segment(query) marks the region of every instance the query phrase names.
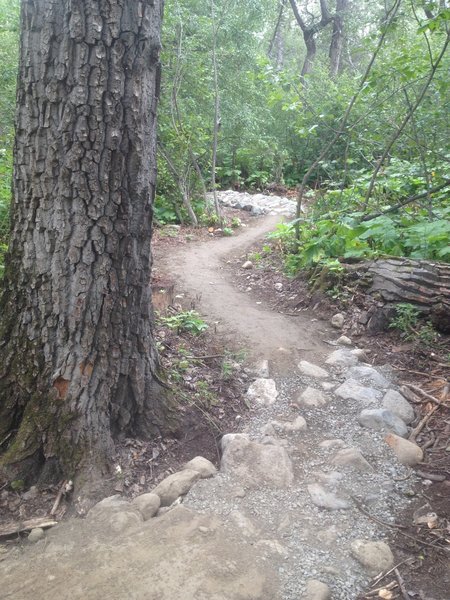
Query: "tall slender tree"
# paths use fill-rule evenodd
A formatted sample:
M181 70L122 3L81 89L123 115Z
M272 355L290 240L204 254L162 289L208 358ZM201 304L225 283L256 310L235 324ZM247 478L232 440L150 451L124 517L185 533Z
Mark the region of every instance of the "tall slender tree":
M159 69L160 27L164 0L39 0L22 0L20 61L17 105L11 237L0 304L0 475L8 480L20 478L30 482L41 474L50 477L83 475L82 482L100 477L108 467L117 435L148 436L164 424L168 411L159 376L159 364L153 336L150 289L152 208L156 171L155 124L160 75Z

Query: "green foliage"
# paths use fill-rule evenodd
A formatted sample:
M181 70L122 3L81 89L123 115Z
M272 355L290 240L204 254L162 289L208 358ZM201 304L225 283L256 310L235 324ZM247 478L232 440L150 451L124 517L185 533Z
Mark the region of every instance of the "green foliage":
M208 329L208 326L196 311L192 310L188 311L180 312L175 315L168 317L162 317L161 321L170 328L176 330L178 333L183 332L187 332L195 335L199 335Z
M420 323L421 311L416 307L408 303L400 303L396 305L396 314L388 326L401 332L403 338L408 341L414 340L418 340L425 345L433 345L438 341L439 335L430 322Z

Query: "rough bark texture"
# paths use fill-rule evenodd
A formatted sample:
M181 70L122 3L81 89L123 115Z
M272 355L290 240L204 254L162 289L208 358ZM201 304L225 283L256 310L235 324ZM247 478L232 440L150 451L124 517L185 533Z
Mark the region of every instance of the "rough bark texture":
M334 79L337 77L341 69L341 61L344 43L344 22L345 14L348 8L348 0L336 0L336 12L333 18L333 28L329 54L330 60L330 76Z
M156 170L155 125L159 80L160 25L164 0L22 0L22 34L17 106L12 236L0 303L0 440L4 452L0 460L0 473L9 478L35 479L38 472L54 469L71 478L76 471L90 469L96 476L104 470L113 451L113 438L119 434L146 436L163 425L167 410L157 376L159 365L153 339L150 278L151 262L150 248L152 211Z
M387 304L403 302L413 304L425 313L429 315L436 328L443 332L450 332L450 265L430 261L401 258L390 258L354 265L347 265L348 270L360 279L364 278L369 286L368 292Z

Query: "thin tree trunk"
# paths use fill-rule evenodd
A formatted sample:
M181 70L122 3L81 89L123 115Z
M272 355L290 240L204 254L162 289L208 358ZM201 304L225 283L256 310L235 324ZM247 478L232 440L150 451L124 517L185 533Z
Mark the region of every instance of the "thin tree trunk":
M213 71L214 93L214 116L213 135L212 156L211 179L211 183L213 194L215 211L218 218L221 219L221 215L216 186L216 167L217 159L218 137L220 126L220 95L218 81L217 47L217 28L215 14L215 9L214 0L211 0L212 27L213 31L213 44L212 51Z
M81 471L83 483L102 475L108 468L117 435L148 436L165 425L168 408L161 390L160 366L153 336L150 281L151 262L150 245L156 170L156 111L159 88L159 58L162 0L131 2L104 0L22 0L22 29L17 106L11 240L0 302L0 441L3 445L0 472L7 480L23 478L27 484L39 476L72 478Z
M333 18L333 28L329 54L330 60L330 75L335 80L340 72L342 55L344 44L344 24L345 14L348 8L348 0L336 0L336 12Z

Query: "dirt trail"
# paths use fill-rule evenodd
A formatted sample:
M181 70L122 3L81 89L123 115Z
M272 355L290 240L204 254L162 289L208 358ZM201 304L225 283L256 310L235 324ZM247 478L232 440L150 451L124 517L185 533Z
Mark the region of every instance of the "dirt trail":
M319 340L324 336L324 325L312 319L311 312L306 312L296 317L289 317L275 312L255 302L251 296L236 289L224 265L227 255L243 256L248 248L267 233L275 229L276 224L280 222L280 216L267 216L259 219L240 235L186 247L170 259L170 272L176 275L179 286L192 298L196 298L196 308L211 320L218 322L218 332L234 340L239 339L240 343L247 348L252 356L268 359L280 369L284 363L300 358L315 359L322 355L326 349Z

